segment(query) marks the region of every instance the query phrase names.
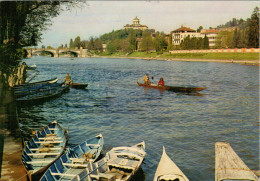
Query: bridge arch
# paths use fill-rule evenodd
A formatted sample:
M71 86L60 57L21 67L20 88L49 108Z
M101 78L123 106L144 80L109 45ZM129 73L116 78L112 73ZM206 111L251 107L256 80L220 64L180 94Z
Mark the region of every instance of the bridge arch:
M32 51L32 55L34 55L38 53L41 53L46 52L52 55L51 56L51 57L55 57L55 53L51 52L53 51L43 50L39 50L37 51Z
M79 57L79 52L71 50L59 50L59 55L61 55L63 53L70 53L74 55L74 57Z

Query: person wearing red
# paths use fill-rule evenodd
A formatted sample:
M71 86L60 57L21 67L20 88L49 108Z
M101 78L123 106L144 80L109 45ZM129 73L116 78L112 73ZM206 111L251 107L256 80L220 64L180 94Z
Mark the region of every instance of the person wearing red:
M163 78L160 78L159 83L158 81L158 86L164 86L164 82Z

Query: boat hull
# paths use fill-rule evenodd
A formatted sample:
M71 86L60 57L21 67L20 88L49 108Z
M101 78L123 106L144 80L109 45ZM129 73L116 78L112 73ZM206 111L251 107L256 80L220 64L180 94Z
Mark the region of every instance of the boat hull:
M68 91L69 90L69 86L63 86L65 87L60 86L58 87L52 87L50 90L46 91L39 92L35 92L35 94L32 94L17 98L16 100L18 105L27 104L32 104L41 103L45 101L49 100L53 98L56 98L62 95L63 93Z
M39 180L43 174L48 168L54 162L64 153L68 140L69 137L66 130L65 130L55 121L46 126L41 130L36 132L34 136L30 141L26 141L24 144L25 147L23 151L22 158L22 162L25 169L27 173L29 180L34 181ZM44 144L48 145L48 147L44 146ZM57 142L58 138L59 136L59 141Z
M56 179L58 180L61 177L66 180L71 180L71 175L70 177L67 175L75 174L75 177L78 177L78 173L79 175L86 167L90 167L90 161L93 162L99 157L103 148L104 143L103 136L100 134L95 137L84 142L78 145L73 148L69 148L59 159L54 162L40 179L40 181L52 181Z
M72 83L71 86L71 88L80 89L84 89L89 85L87 84L73 83Z

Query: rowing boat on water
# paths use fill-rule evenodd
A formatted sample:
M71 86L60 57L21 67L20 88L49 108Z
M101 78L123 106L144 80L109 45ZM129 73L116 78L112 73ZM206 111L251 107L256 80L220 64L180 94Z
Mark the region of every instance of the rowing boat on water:
M167 90L175 92L185 92L189 93L201 91L205 89L206 89L206 87L202 87L188 86L162 86L152 85L148 85L137 82L138 85L141 86L149 88L152 88L162 90Z
M60 157L64 151L65 148L68 140L68 136L67 131L62 128L56 121L54 121L40 131L37 131L33 138L29 141L25 141L25 147L22 154L22 161L25 168L28 176L30 180L39 180L39 179L48 167Z
M72 83L71 86L72 88L79 89L85 89L88 85L88 84L74 83Z
M257 181L259 180L257 176L251 171L241 159L235 152L232 148L229 143L222 142L219 142L215 143L215 181Z
M67 180L78 181L126 181L130 179L137 171L142 163L144 158L146 154L145 149L145 142L140 143L130 147L116 147L107 152L104 158L96 162L90 162L89 165L78 174L67 174L66 176L71 178ZM50 179L43 179L40 181L50 181L54 180L54 177L49 177Z
M18 97L22 97L27 95L34 94L41 92L45 92L50 90L56 87L58 87L62 86L63 83L46 83L42 84L37 85L39 86L28 87L21 89L16 89L14 90L14 94L16 98Z
M69 90L69 86L62 86L59 84L60 85L56 86L49 87L49 89L42 91L36 91L35 93L29 94L26 95L18 98L16 100L18 104L29 103L39 103L48 100L52 98L58 97L65 92Z
M78 176L82 171L86 169L86 167L90 167L90 163L88 162L94 162L99 156L102 150L104 142L103 137L101 134L80 144L73 148L68 149L65 154L64 154L52 164L42 177L40 180L43 181L69 180L70 180L75 176L79 177Z
M161 158L159 163L154 177L154 181L172 181L176 180L181 181L189 181L189 180L184 174L178 167L169 157L166 153L165 148L164 146Z
M17 85L14 86L13 89L23 89L28 87L32 87L41 85L45 83L55 83L59 80L57 79L59 78L55 77L54 78L46 80L36 82L30 83L28 83Z

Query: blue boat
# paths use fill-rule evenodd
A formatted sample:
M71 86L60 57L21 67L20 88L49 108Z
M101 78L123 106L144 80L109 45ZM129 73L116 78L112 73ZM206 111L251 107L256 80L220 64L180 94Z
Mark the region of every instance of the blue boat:
M22 161L27 173L29 180L39 180L39 179L49 166L54 162L64 153L65 149L68 139L68 131L63 129L56 121L54 121L40 131L37 131L33 138L29 141L25 141L24 149L22 155Z
M130 147L116 147L107 152L104 158L101 159L96 162L91 161L79 170L77 168L77 172L73 172L79 164L75 164L71 163L64 167L64 165L68 159L63 160L63 156L59 159L59 163L54 166L53 165L49 168L41 179L41 181L57 181L64 180L69 181L67 180L76 181L127 181L131 179L140 167L146 154L145 149L145 142L140 143ZM61 170L66 167L66 171Z
M27 83L19 85L16 85L12 88L15 90L21 90L33 87L38 87L44 84L49 83L55 83L59 80L57 79L59 78L55 77L54 78L46 80L35 82L31 83Z
M34 91L33 93L29 94L27 94L24 96L16 98L18 105L23 105L27 103L40 103L44 101L49 100L49 99L58 97L65 92L69 90L70 87L69 86L61 85L60 84L56 86L52 86L48 88L41 91Z
M103 148L104 140L103 141L103 136L100 134L95 137L84 142L80 144L73 148L69 148L62 156L53 163L45 173L40 180L43 181L48 181L67 180L71 180L73 176L81 177L77 175L82 173L82 171L91 166L91 163L96 161L96 160L99 156Z
M62 86L63 83L43 83L45 84L40 84L36 86L30 87L26 87L22 89L20 89L14 90L14 94L16 98L21 97L32 94L35 94L39 92L44 92L50 90L55 87L59 87Z

